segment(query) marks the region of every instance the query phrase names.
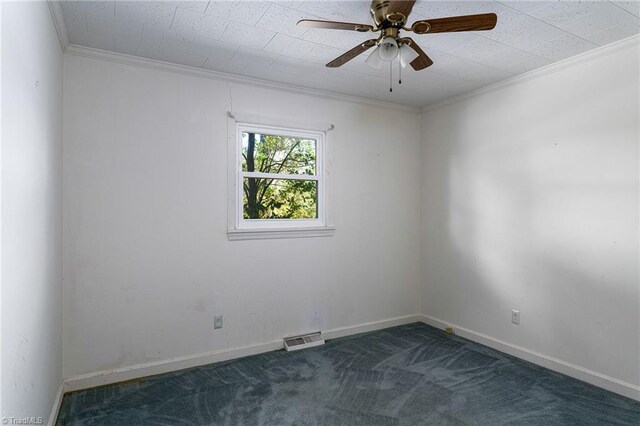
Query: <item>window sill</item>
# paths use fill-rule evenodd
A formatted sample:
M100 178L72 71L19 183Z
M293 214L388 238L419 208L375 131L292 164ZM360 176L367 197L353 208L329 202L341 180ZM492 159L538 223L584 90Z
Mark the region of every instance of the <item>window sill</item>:
M278 239L299 238L326 237L332 236L335 231L334 227L327 226L327 227L294 228L260 229L234 229L227 232L228 239L231 241L242 240Z

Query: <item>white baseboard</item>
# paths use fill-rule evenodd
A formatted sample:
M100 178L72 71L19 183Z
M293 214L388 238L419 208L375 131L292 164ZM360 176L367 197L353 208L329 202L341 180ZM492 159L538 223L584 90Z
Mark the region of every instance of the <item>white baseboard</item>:
M56 422L58 416L62 401L64 392L64 385L65 384L61 383L58 388L55 399L53 404L51 413L48 422L48 426L55 426Z
M565 361L532 351L528 349L505 342L483 334L452 324L440 319L425 315L421 315L421 321L427 324L443 330L447 327L454 327L456 335L470 340L538 365L599 387L635 400L640 401L640 387L579 366Z
M454 328L457 335L516 357L627 397L640 401L640 387L579 366L574 364L526 349L427 315L410 315L322 331L323 337L327 340L418 322L422 322L440 329L450 326ZM63 391L67 392L136 379L229 360L282 349L284 342L280 339L273 341L241 347L221 350L141 364L75 376L66 379L58 391L50 419L49 426L54 424L60 407Z
M209 364L253 355L283 349L284 345L282 339L248 346L227 349L180 357L91 373L71 377L64 380L64 391L68 392L156 375ZM322 334L325 340L407 324L422 321L421 315L409 315L394 318L323 331Z
M366 323L346 327L342 327L324 331L322 331L322 335L325 340L328 340L357 334L379 330L383 329L422 321L422 315L410 315Z
M140 364L74 376L64 380L65 386L65 393L114 383L127 381L204 365L258 354L283 348L283 341L279 340L249 346L220 350Z

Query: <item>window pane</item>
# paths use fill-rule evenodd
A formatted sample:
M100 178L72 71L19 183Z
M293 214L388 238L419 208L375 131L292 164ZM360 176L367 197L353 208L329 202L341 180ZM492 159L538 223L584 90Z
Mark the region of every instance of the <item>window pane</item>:
M312 139L302 139L285 136L269 135L257 133L242 132L242 170L252 172L316 175L316 141Z
M243 178L243 219L314 219L318 217L317 210L317 181L301 180L269 179L253 178Z

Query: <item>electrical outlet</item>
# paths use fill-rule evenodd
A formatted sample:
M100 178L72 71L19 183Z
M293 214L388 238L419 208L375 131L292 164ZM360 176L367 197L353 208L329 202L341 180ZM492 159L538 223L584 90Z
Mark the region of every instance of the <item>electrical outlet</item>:
M512 323L515 324L519 325L520 323L520 311L516 310L512 310Z
M221 315L217 316L214 316L214 329L219 329L223 328L223 316Z

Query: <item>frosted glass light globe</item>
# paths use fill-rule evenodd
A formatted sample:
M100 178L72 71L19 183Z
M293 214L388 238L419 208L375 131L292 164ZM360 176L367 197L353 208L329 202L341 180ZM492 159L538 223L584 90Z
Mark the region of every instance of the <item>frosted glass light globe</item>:
M384 62L381 58L379 54L379 46L377 46L371 53L365 61L366 64L373 68L380 70L384 67Z
M404 68L419 56L418 53L413 50L409 45L405 44L403 44L401 48L399 53L401 66Z
M397 57L398 53L398 47L397 43L394 38L390 37L385 37L379 44L378 54L382 60L387 61L392 61Z

